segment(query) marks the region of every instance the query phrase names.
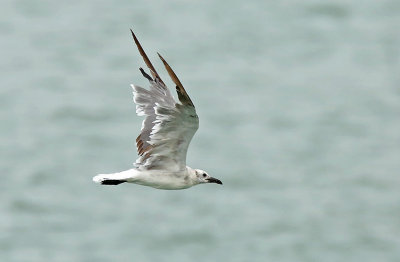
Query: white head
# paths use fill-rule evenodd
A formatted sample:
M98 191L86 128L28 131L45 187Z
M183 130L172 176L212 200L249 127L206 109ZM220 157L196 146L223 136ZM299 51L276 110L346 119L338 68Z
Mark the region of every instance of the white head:
M208 175L205 171L198 169L194 169L195 171L196 176L199 184L202 183L214 183L221 184L222 186L222 182L218 179L212 177Z

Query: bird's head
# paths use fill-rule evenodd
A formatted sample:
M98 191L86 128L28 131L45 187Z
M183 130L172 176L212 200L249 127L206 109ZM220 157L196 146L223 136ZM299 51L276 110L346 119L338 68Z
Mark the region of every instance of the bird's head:
M216 183L222 185L222 182L218 179L214 178L210 176L204 171L199 169L195 169L196 176L200 184L201 183Z

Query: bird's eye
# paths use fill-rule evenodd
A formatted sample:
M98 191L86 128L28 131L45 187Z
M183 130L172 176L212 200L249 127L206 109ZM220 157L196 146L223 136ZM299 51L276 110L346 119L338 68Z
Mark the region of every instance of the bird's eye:
M205 178L207 176L204 172L203 177Z

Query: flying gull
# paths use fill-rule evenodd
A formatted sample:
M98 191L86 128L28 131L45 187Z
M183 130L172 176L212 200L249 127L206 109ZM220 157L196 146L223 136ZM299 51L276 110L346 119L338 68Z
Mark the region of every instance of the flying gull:
M220 180L210 176L204 171L200 169L194 169L186 165L186 157L189 144L199 126L199 120L193 103L177 76L162 56L158 54L164 65L170 77L175 84L179 102L174 99L169 90L153 66L132 30L131 31L134 41L145 63L150 71L151 77L140 67L140 71L150 84L149 90L132 84L135 105L137 116L145 116L140 133L136 140L137 151L139 156L136 161L133 169L111 174L100 174L94 177L92 181L105 185L116 185L127 182L162 189L172 190L189 188L195 185L206 183L212 183L223 184Z

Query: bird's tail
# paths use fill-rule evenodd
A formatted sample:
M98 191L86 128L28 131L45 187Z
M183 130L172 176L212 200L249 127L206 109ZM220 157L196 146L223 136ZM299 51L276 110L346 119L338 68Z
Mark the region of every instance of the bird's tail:
M128 182L128 179L131 178L131 170L127 170L122 172L109 174L100 174L93 177L93 181L100 184L105 185L117 185L123 183Z
M93 176L93 181L100 184L105 185L117 185L128 181L121 179L115 179L111 177L107 177L110 175L104 174L106 175L100 174L94 177Z

